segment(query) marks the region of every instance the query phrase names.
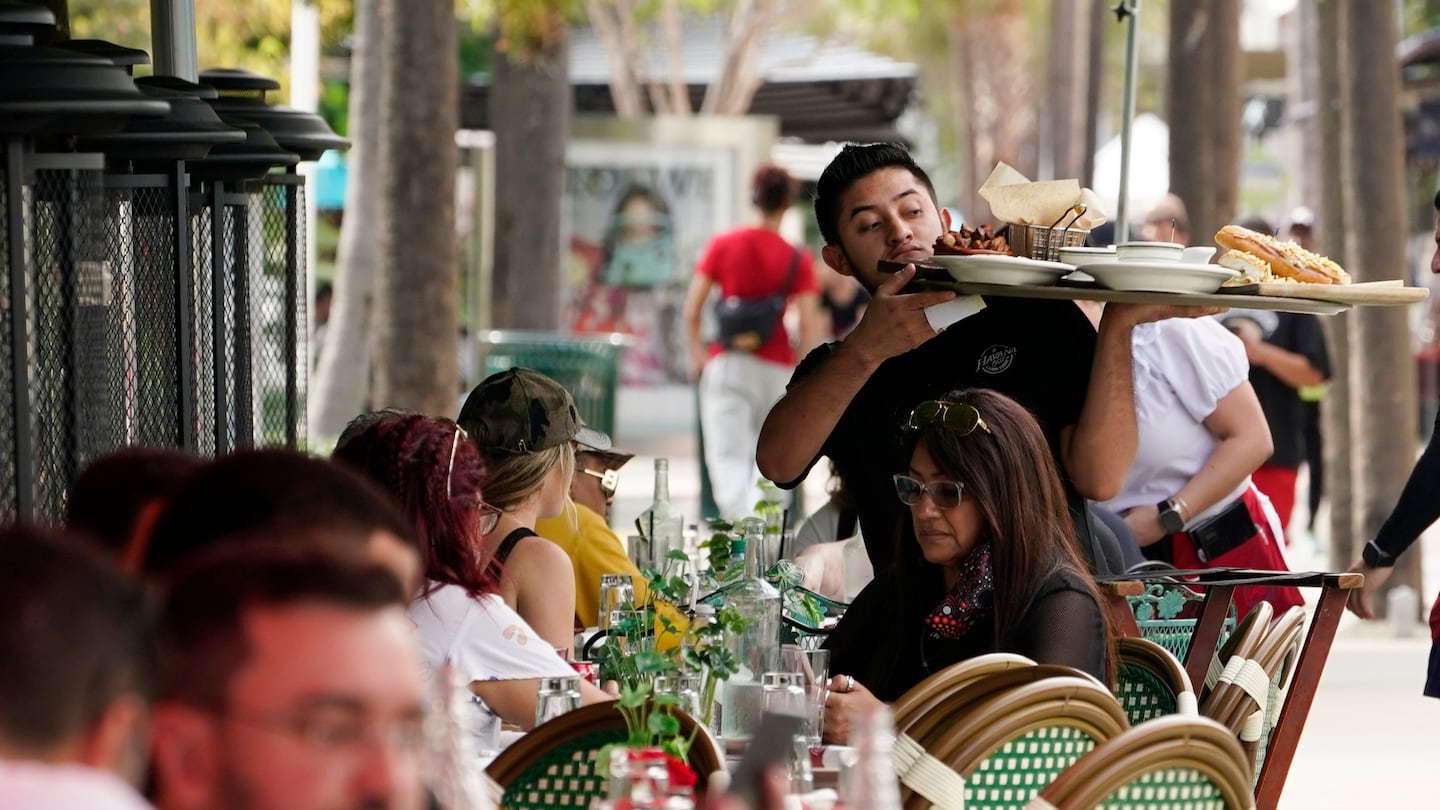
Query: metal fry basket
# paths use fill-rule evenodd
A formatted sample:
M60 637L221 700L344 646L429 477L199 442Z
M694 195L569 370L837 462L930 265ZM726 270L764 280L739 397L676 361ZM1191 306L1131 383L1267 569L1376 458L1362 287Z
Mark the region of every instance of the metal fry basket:
M1060 248L1082 246L1089 233L1088 229L1076 228L1073 224L1088 210L1084 204L1077 204L1048 227L1016 223L1008 223L1008 241L1013 255L1048 261L1058 261ZM1060 224L1068 218L1069 224L1062 228Z

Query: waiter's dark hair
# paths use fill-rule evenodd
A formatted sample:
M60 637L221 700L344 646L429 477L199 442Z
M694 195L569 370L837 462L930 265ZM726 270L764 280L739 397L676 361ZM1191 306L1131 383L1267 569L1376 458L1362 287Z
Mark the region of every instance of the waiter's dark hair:
M817 182L813 200L817 225L827 245L841 244L839 226L841 196L859 180L884 168L899 168L908 171L924 185L932 200L938 206L933 184L928 176L919 166L905 147L899 143L880 142L864 144L847 143L825 169Z

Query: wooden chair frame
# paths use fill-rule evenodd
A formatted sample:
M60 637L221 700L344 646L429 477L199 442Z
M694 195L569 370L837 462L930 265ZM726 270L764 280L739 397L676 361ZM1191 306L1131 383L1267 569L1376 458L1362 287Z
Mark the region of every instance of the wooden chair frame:
M906 728L897 728L897 732L907 734L925 749L930 750L956 723L961 721L975 705L995 695L1044 680L1059 677L1075 677L1093 680L1088 674L1076 669L1060 665L1037 664L998 671L971 681L946 695L924 714L914 717Z
M1120 673L1129 666L1139 669L1168 693L1175 706L1173 714L1198 715L1198 701L1188 675L1180 661L1165 647L1149 639L1143 638L1121 637L1116 641L1117 681L1114 691L1131 720L1132 725L1140 722L1133 714L1122 692L1123 679Z
M992 653L958 662L932 674L903 694L893 705L896 732L905 732L915 720L927 714L953 693L978 679L1011 669L1035 666L1036 662L1024 656L1011 653Z
M1127 597L1142 593L1148 580L1179 578L1206 595L1184 661L1193 683L1199 686L1223 630L1235 588L1256 585L1315 589L1314 606L1279 711L1267 743L1266 754L1255 788L1256 805L1267 810L1278 804L1307 719L1350 592L1363 586L1363 576L1357 573L1283 572L1223 568L1219 569L1130 574L1102 578L1099 584L1113 622L1123 635L1138 637L1141 633Z
M627 735L625 720L613 701L585 706L544 723L523 736L500 754L486 769L486 773L503 791L507 791L558 746L570 740L599 732L615 731L615 742L623 742ZM678 709L671 709L679 721L682 734L697 734L689 752L689 762L697 777L697 798L703 796L710 774L726 768L724 754L713 736L693 718Z
M930 754L967 779L989 758L1009 743L1039 729L1059 726L1074 728L1100 743L1118 736L1129 727L1123 709L1108 690L1088 677L1047 677L1032 683L989 692L960 716L952 716L942 738L925 747ZM922 810L929 807L929 800L901 784L902 804L909 810ZM1002 677L1008 673L986 679Z
M1250 792L1250 778L1238 741L1229 730L1208 718L1176 716L1154 719L1133 728L1099 746L1056 778L1040 795L1040 799L1059 810L1092 810L1122 788L1149 773L1176 768L1192 769L1201 773L1214 783L1229 807L1239 810L1249 810L1254 807L1254 799Z

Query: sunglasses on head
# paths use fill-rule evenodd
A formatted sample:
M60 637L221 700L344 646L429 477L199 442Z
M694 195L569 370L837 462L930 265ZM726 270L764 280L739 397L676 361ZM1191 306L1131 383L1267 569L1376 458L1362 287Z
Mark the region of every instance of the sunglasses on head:
M940 480L925 483L904 474L895 474L893 478L895 489L900 501L909 507L919 505L923 496L928 493L932 501L939 509L946 510L956 508L960 503L964 485L956 481Z
M905 427L909 431L918 431L938 422L945 430L960 436L970 435L977 427L987 433L992 432L975 407L964 403L957 403L944 400L930 400L919 403L909 414Z

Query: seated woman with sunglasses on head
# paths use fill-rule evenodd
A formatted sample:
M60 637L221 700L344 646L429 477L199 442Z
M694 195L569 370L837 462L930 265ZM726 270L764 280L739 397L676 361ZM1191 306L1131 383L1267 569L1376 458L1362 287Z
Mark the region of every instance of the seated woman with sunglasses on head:
M482 500L481 482L486 472L477 450L455 423L414 413L385 412L358 417L345 432L334 453L334 460L363 472L390 493L415 527L424 561L425 583L410 607L427 670L432 674L450 663L493 715L526 728L534 723L538 678L574 676L574 670L501 598L482 538L496 528L501 512ZM582 697L588 703L609 699L603 692L582 680Z
M962 660L997 651L1019 653L1040 662L1073 666L1109 683L1109 629L1094 582L1085 568L1051 451L1034 416L1010 398L988 389L970 389L918 404L907 420L911 451L909 469L894 476L895 493L910 511L899 528L894 564L859 595L827 641L834 676L825 712L825 737L832 742L845 742L852 714L863 702L892 701L929 675Z

